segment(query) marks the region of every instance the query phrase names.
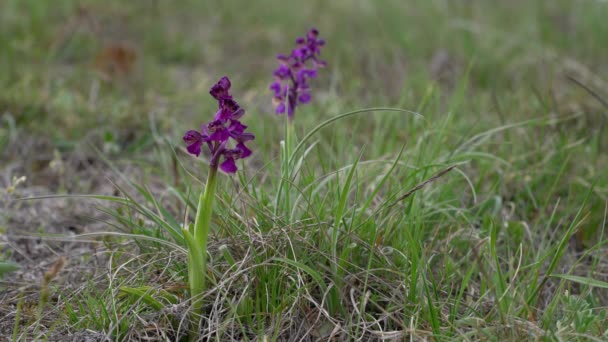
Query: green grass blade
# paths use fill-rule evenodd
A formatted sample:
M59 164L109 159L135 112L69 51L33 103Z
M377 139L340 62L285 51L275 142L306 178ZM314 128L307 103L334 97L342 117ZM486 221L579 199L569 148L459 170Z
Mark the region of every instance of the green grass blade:
M558 278L589 286L601 288L608 289L608 282L598 280L591 278L573 275L563 274L551 274L550 277Z
M271 259L271 261L275 261L289 265L303 271L312 277L318 285L322 293L325 294L327 290L327 286L324 281L322 275L311 267L297 261L292 260L286 258L276 257Z
M290 158L289 162L290 166L293 162L297 153L313 135L323 128L336 121L347 118L354 115L371 112L377 111L378 112L399 112L413 114L422 117L422 115L416 112L403 109L393 108L370 108L368 109L357 110L341 114L326 120L309 131L302 139L294 149Z
M148 305L157 311L161 310L165 305L158 301L150 294L152 288L145 286L143 287L136 287L138 288L130 287L120 287L119 290L123 295L127 295L133 297L137 300L141 300Z
M0 278L5 274L16 271L17 270L20 268L17 264L10 262L0 262Z
M582 205L580 207L578 211L572 221L569 227L553 252L551 252L553 256L547 269L546 273L550 275L554 270L562 256L565 252L569 238L573 235L581 220L580 219L584 208L589 198L593 191L593 187L591 187L587 193ZM536 302L537 296L549 277L547 276L538 284L534 290L530 295L527 300L528 305L531 306Z

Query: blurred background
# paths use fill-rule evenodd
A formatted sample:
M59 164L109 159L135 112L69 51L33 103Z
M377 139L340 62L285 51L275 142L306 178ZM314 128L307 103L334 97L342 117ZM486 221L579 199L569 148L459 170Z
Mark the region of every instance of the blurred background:
M556 119L560 123L504 135L488 144L485 151L511 162L511 169L496 172L523 184L530 181L548 189L547 175L552 178L567 158L566 174L572 178L562 184L565 194L570 192L569 184L576 181L586 189L606 166L606 110L595 96L608 93L608 20L608 2L596 0L514 1L435 0L431 1L364 0L300 1L138 1L103 0L73 1L4 0L0 2L0 185L6 189L16 177L27 176L26 185L37 193L94 192L103 190L105 158L121 169L164 176L175 173L175 161L158 151L170 146L183 151L182 133L209 120L216 107L207 90L220 77L227 74L232 80L235 95L248 111L250 130L259 136L255 143L256 154L249 162L256 168L277 157L282 121L273 114L269 86L276 65L275 54L291 52L296 37L316 26L327 43L322 53L329 65L313 83L313 104L299 109L297 121L300 136L323 119L351 110L376 106L405 108L423 113L425 121L413 121L399 116L359 117L340 124L338 130L321 131L320 138L336 167L350 160L354 147L370 144L365 158L393 155L403 142L422 142L441 124L450 130L441 143L448 151L477 133L534 118ZM605 176L594 191L606 199ZM548 155L556 158L551 167L539 160ZM507 184L504 190L507 197L519 192Z
M547 103L538 103L538 107L522 108L512 99L550 94L556 110L569 110L574 106L595 105L565 77L570 75L593 87L606 90L608 46L607 2L598 0L514 1L429 1L353 0L284 2L280 1L124 1L71 1L3 0L0 4L0 110L4 119L13 122L20 131L18 140L42 139L61 148L72 148L80 139L111 134L122 149L124 140L136 140L147 133L149 116L153 115L164 133L177 126L180 130L205 116L211 102L207 97L208 87L222 75L229 75L250 109L263 116L272 116L267 87L276 64L274 55L289 52L295 38L316 25L328 43L323 53L330 66L314 85L318 90L317 110L329 113L375 105L416 108L430 86L440 87L447 95L459 82L465 82L470 96L463 110L471 120L494 121L500 106L503 120L509 121L549 111ZM2 148L8 145L5 124L2 131Z

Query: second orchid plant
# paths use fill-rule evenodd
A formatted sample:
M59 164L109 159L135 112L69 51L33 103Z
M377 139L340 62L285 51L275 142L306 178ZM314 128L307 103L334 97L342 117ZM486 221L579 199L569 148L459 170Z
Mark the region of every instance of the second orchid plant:
M309 103L312 97L310 86L308 82L310 78L316 78L318 69L327 66L326 62L320 59L321 48L325 45L325 41L319 38L319 31L314 28L307 32L306 37L298 37L296 40L296 46L292 51L290 55L279 54L276 59L280 62L280 66L274 71L273 75L275 79L270 86L270 90L274 91L274 99L276 114L284 114L286 110L290 123L293 119L297 105Z
M319 31L313 27L307 33L305 37L298 37L295 42L296 46L289 55L279 54L276 59L281 63L273 73L274 79L269 88L273 93L273 99L276 114L287 114L285 129L285 140L281 142L282 152L282 177L277 194L275 210L278 210L282 201L288 211L290 207L290 189L291 167L289 163L292 153L295 136L294 123L294 117L297 106L301 104L306 104L310 102L312 97L309 79L317 77L318 69L328 66L326 62L320 58L321 48L325 45L325 41L319 37ZM290 213L286 213L285 218L288 219Z

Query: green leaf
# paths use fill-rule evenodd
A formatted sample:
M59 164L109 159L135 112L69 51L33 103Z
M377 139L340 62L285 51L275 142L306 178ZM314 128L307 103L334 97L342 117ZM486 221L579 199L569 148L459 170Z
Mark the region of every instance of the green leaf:
M580 276L561 274L553 274L549 277L559 278L570 281L574 282L593 287L596 287L608 289L608 282L606 282L590 278Z
M327 291L327 286L323 280L323 276L312 268L302 263L290 259L275 257L270 260L281 262L287 264L303 271L310 275L317 283L319 287L323 294Z
M4 274L8 273L13 272L19 269L19 267L17 264L10 262L0 262L0 279Z
M166 291L154 289L153 287L147 286L142 286L140 287L122 287L118 290L124 295L132 296L139 300L140 299L147 304L153 308L158 311L165 307L165 305L153 297L151 293L156 292L156 294L164 299L168 302L172 304L177 304L177 298L171 294Z

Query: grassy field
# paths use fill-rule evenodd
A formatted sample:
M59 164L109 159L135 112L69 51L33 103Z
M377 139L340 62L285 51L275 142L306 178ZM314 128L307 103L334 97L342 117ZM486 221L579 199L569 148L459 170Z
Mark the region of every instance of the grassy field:
M0 259L19 268L2 274L9 264L0 264L0 336L2 341L78 341L187 340L193 326L188 285L186 247L180 228L193 220L209 167L204 154L198 159L187 153L181 136L213 118L217 107L208 90L221 76L229 75L234 95L247 112L242 120L257 137L250 145L253 155L242 162L236 175L219 174L209 246L200 335L201 340L320 341L380 340L479 341L597 341L608 340L608 247L605 232L608 209L608 19L608 2L598 0L428 1L377 0L247 1L92 0L76 1L0 0ZM314 25L326 42L321 56L329 63L311 83L313 100L295 113L296 150L293 176L282 181L281 142L285 135L284 116L275 116L269 88L278 53L289 53L296 39ZM276 202L280 186L289 194ZM345 113L352 113L330 123L322 123Z

